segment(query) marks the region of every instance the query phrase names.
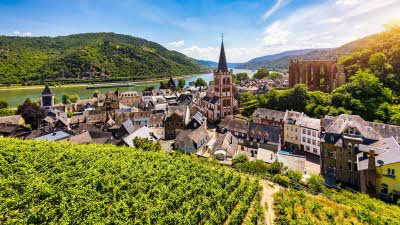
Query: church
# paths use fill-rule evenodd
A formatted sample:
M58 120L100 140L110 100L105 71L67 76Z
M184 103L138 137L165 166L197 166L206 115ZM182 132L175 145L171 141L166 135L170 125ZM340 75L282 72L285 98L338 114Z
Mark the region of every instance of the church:
M238 104L237 100L234 98L233 89L233 69L228 70L225 53L223 39L222 41L221 48L217 70L214 70L214 82L208 88L205 94L201 99L199 103L201 108L203 109L209 122L215 122L226 117L226 116L234 114L234 109Z

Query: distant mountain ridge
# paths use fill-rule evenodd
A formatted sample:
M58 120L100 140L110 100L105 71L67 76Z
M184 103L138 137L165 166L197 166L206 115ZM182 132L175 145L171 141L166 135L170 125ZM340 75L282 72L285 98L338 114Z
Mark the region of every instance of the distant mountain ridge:
M85 33L56 37L22 37L0 36L0 83L53 82L51 81L70 82L93 81L118 80L133 80L192 74L202 72L205 67L181 53L168 50L159 44L144 39L131 36L112 33Z
M203 60L195 59L193 57L193 61L194 60L201 64L202 65L212 68L217 68L218 66L218 62L211 61L207 60ZM227 64L229 68L235 68L243 64L241 63L230 63L228 62Z

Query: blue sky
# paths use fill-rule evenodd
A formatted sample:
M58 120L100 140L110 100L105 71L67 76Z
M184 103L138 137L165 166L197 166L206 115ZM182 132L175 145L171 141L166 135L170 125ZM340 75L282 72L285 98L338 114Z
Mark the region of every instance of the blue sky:
M384 24L396 19L400 19L400 0L247 0L230 1L226 0L158 0L16 0L0 0L0 35L39 36L55 36L89 32L112 32L133 35L157 42L170 49L176 50L194 58L216 60L218 56L221 33L224 33L228 62L243 62L259 56L276 53L287 50L310 48L335 47L364 36L382 31Z

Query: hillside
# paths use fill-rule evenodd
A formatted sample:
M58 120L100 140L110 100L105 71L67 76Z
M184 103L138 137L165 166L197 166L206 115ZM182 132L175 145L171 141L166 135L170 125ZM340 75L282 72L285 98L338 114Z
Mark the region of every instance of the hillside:
M306 60L336 60L368 45L368 43L373 42L378 34L374 35L368 36L367 37L350 42L341 46L337 48L327 49L309 49L299 50L284 52L279 54L267 56L256 58L245 63L237 68L250 69L255 70L262 67L267 68L274 70L284 70L288 69L288 64L291 59Z
M312 195L302 191L286 190L282 190L274 195L275 202L274 209L276 214L275 223L278 225L289 224L373 224L377 225L384 224L400 224L400 207L387 204L377 199L371 198L364 194L358 193L353 193L346 191L339 192L331 190L327 190L323 193L318 195Z
M217 68L218 66L218 62L210 61L206 60L202 60L194 59L196 61L202 65L203 65L207 67L213 68ZM237 68L241 65L243 64L241 63L229 63L228 61L227 66L228 64L228 68L233 68L233 69Z
M109 145L78 145L65 142L24 141L15 139L0 138L0 224L222 224L227 220L232 224L241 224L243 220L251 218L256 223L259 216L250 206L259 190L259 181L238 173L226 167L217 165L195 156L189 156L177 153L169 153L149 152L139 149Z
M202 67L200 64L182 54L175 51L170 51L158 44L147 40L130 36L111 33L87 33L56 37L20 37L0 36L0 83L20 83L28 81L49 81L60 80L64 81L105 80L142 79L156 77L161 77L197 73L201 71Z
M249 61L238 66L238 69L250 69L254 70L258 69L262 67L266 67L271 68L272 64L274 61L285 57L301 55L314 51L316 49L303 49L301 50L296 50L286 51L281 53L259 57L253 59Z

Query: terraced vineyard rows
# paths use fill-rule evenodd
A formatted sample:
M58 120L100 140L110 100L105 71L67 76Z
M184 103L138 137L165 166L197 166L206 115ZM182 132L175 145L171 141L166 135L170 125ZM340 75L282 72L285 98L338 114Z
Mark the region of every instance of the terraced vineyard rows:
M316 196L308 194L303 191L287 190L280 190L274 197L275 203L274 207L276 215L275 222L276 225L285 224L378 224L400 224L400 207L393 205L387 204L376 199L368 197L367 195L359 193L353 193L346 191L339 192L331 190L327 190L322 194Z
M175 153L168 154L144 151L126 147L117 147L109 145L77 145L65 142L42 142L0 138L0 224L41 224L45 223L62 224L102 224L107 223L128 224L223 224L229 217L232 224L241 224L247 212L253 212L253 200L259 190L259 181L225 167L210 163L206 160Z

